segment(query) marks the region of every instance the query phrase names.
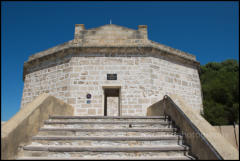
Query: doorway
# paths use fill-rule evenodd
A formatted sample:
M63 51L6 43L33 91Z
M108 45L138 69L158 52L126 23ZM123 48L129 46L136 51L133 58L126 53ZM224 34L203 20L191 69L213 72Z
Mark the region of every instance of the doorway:
M120 106L120 87L103 87L104 93L104 116L119 116L121 115Z

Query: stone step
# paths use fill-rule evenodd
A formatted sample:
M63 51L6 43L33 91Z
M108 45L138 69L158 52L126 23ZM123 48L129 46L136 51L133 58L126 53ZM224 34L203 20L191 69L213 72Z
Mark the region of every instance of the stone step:
M89 159L85 158L73 157L60 158L54 157L20 157L22 158L17 158L17 160L123 160L123 159L118 157L116 158L93 158ZM125 160L190 160L193 158L186 156L168 156L164 157L158 157L152 158L154 157L144 158L128 158Z
M59 157L63 158L72 157L79 157L91 159L92 158L108 158L112 157L124 159L131 158L153 157L179 156L184 156L186 153L188 149L187 147L178 145L168 145L152 147L130 147L132 148L126 147L95 147L69 146L36 146L28 145L30 146L25 146L23 147L24 151L23 152L24 156L33 157L31 156L46 157Z
M49 118L52 119L164 119L165 117L165 116L62 116L50 115ZM166 118L167 117L169 116L166 116Z
M143 121L146 122L158 122L165 121L165 119L119 119L121 118L117 119L94 119L96 118L88 119L76 119L78 118L74 119L50 119L49 117L48 121L74 121L89 122L93 122L91 121L98 122L109 122L109 121L113 122L124 121L143 122Z
M32 137L33 141L31 145L64 145L83 146L110 146L125 147L144 146L148 146L169 145L175 145L182 144L182 136L176 135L163 135L165 136L155 137L94 137L64 136L38 136Z
M49 119L44 122L44 127L40 128L37 136L32 137L31 145L23 146L18 154L18 160L26 159L24 160L36 159L43 160L47 159L58 160L119 160L186 160L195 159L188 155L188 147L182 145L183 137L177 134L177 129L172 127L170 122L167 117L161 116L154 116L150 117L142 116L93 116L49 116Z
M169 128L149 129L134 129L130 128L126 129L90 129L70 128L40 128L38 135L43 136L49 135L66 136L109 136L155 136L170 135L174 135L177 129L175 128Z
M73 157L60 158L54 157L22 157L20 158L15 159L18 160L124 160L124 159L118 157L116 158L93 158L89 159L85 158ZM164 157L158 157L152 158L154 157L144 158L127 158L126 160L190 160L193 158L186 156L168 156Z
M171 124L166 121L143 122L125 121L114 121L116 122L108 121L103 122L93 121L89 122L83 121L54 121L48 120L43 123L45 123L44 127L55 127L62 128L60 127L71 128L106 128L110 129L121 128L156 128L171 127Z
M113 122L118 121L136 121L134 122L142 121L146 121L144 122L151 121L163 121L167 119L167 116L166 118L163 116L119 116L121 117L117 116L49 116L49 120L60 121L87 121L85 122L96 121L100 122L111 121Z
M116 122L108 121L103 122L93 121L88 121L90 122L82 121L68 121L70 120L64 121L57 121L47 120L43 122L46 124L169 124L169 122L165 121L150 121L152 122L148 121L147 122L145 121L138 122L132 121L114 121Z

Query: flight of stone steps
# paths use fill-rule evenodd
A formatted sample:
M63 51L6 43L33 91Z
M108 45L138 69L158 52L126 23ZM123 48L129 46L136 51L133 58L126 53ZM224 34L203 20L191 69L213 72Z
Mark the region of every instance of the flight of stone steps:
M190 160L195 158L188 155L188 147L182 144L183 140L182 136L178 135L167 118L160 116L143 117L137 116L108 117L100 116L50 116L48 120L45 121L44 125L36 136L32 137L31 144L20 147L20 151L17 159L32 160L36 159L41 160L46 159L63 160L67 159L76 160L125 160L123 159L132 160Z

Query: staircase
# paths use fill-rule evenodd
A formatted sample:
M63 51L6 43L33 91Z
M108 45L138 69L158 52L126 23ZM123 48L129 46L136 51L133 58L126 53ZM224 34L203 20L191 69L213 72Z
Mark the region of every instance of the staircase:
M139 116L106 117L102 116L50 116L48 120L46 120L43 127L39 131L38 135L33 137L30 144L19 147L20 149L17 159L22 160L42 160L44 159L63 160L67 159L72 160L148 160L190 160L195 158L188 155L188 148L182 144L183 140L182 136L178 135L176 132L176 128L172 127L171 122L162 116L141 117Z

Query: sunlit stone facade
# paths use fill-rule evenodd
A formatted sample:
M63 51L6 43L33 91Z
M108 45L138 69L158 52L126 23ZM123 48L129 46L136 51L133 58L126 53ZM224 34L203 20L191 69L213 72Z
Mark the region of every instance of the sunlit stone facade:
M148 39L147 26L141 25L135 30L112 24L106 25L88 30L81 24L75 26L75 34L74 39L63 44L33 55L29 57L29 60L24 63L24 87L22 99L22 107L44 91L74 106L75 108L75 115L90 115L125 116L130 115L141 116L145 116L147 108L154 103L162 99L165 94L176 94L184 99L183 100L199 114L202 109L202 103L201 88L198 71L199 63L194 56L152 41ZM114 75L112 80L107 79L107 74Z

